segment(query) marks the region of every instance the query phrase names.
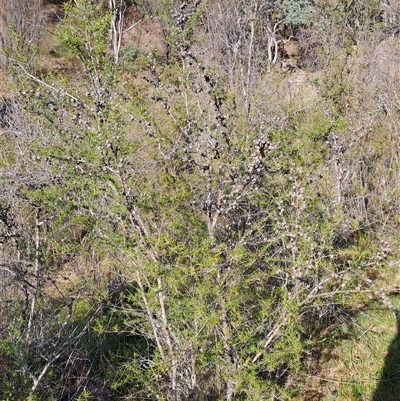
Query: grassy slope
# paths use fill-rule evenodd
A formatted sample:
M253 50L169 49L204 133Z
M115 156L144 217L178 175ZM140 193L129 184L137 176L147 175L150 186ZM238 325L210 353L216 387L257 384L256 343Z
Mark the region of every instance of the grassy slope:
M387 363L396 363L396 356L390 355L389 360L384 360L389 348L398 347L398 335L393 312L386 310L376 309L363 312L357 318L357 327L351 338L342 342L333 351L329 359L323 362L320 377L315 379L318 387L323 388L325 395L325 400L376 400L380 399L392 400L394 394L400 390L400 383L397 379L394 383L380 383L380 377L384 369L388 368ZM378 386L385 386L389 394L384 398L376 398L374 394ZM382 397L382 391L379 392Z
M382 301L374 299L365 309L356 316L355 325L345 338L338 341L330 351L325 353L321 359L318 374L306 377L306 384L299 400L306 401L316 400L333 401L394 401L400 399L400 334L395 315L389 308L383 306ZM400 286L400 276L398 264L394 264L381 273L385 278L381 286L389 286L396 288ZM400 307L400 301L395 295L391 297L391 301L395 307Z

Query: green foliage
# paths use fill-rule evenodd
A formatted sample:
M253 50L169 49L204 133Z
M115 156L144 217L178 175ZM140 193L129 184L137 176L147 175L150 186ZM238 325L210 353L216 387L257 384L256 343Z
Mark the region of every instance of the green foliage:
M110 61L110 57L107 53L108 45L108 33L110 28L111 18L111 11L104 11L101 3L94 3L89 0L82 0L75 3L66 3L64 6L66 16L62 23L62 29L59 30L58 37L62 46L64 46L71 54L76 56L81 60L88 71L96 71Z
M89 401L93 399L93 395L92 397L91 392L86 389L84 389L82 393L81 393L77 399L77 401Z
M309 0L283 0L279 5L279 10L286 24L291 25L295 27L301 25L308 25L311 21L311 14L313 10L313 2Z
M126 62L131 63L135 61L138 57L139 50L137 47L131 46L126 46L123 50L121 55L121 59Z

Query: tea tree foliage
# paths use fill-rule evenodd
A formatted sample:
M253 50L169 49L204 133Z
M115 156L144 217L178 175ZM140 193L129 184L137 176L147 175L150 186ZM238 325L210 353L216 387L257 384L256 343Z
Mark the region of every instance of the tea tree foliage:
M268 51L278 51L280 20L296 29L307 26L313 4L301 1L265 2L162 2L158 7L168 49L166 56L138 48L136 56L119 63L109 39L117 9L105 9L102 3L82 0L64 5L65 16L57 27L57 39L79 65L79 74L32 74L17 56L13 58L15 94L13 116L5 133L7 150L1 154L0 173L6 188L0 196L1 267L8 279L1 285L1 303L13 297L11 313L2 313L0 353L6 355L6 371L12 373L11 365L17 366L21 388L6 387L13 396L46 399L136 398L170 400L257 400L290 399L296 396L296 381L307 368L303 362L314 346L326 343L339 322L351 322L352 295L370 291L368 275L377 264L373 255L379 246L377 241L370 245L371 252L360 251L373 213L367 201L368 191L380 180L353 157L352 145L370 138L355 135L353 111L349 111L352 76L341 82L347 89L338 94L330 84L345 70L331 72L321 84L316 78L306 102L286 93L284 76L272 70ZM222 25L219 37L216 29L221 15L231 18L232 26ZM235 65L224 64L221 44L228 38L226 55ZM377 149L367 157L388 160ZM276 40L263 47L263 35ZM212 43L216 46L202 48L201 43ZM211 66L210 57L220 62ZM268 27L261 25L265 16Z

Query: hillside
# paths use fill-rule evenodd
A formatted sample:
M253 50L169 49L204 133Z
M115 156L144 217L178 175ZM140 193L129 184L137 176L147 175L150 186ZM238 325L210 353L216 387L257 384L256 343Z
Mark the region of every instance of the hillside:
M169 400L174 401L311 400L397 400L399 392L399 242L400 178L399 119L400 4L396 1L222 0L196 0L22 1L17 4L1 0L0 173L2 185L0 203L0 400Z

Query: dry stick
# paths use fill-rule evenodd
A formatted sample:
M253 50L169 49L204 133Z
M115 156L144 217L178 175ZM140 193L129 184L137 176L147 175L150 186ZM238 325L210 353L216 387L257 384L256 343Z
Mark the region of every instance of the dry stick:
M174 399L177 399L177 361L175 357L169 329L165 306L164 301L164 296L162 288L162 281L160 276L157 280L158 284L158 290L162 321L162 327L169 352L172 360L171 367L171 374L170 376L173 394ZM146 310L157 346L160 353L161 358L165 363L167 360L161 342L160 336L157 329L157 324L155 320L144 290L144 288L139 275L137 271L135 279L140 289L143 302L145 306Z
M369 332L372 330L373 326L374 325L369 325L371 326L367 328L361 335L357 337L357 340L359 340L363 337Z
M40 238L39 227L44 223L39 221L39 211L37 208L36 212L35 225L35 249L34 272L34 276L36 280L34 293L33 294L31 304L31 308L27 328L26 338L27 342L29 342L34 315L36 304L37 299L39 291L40 282L40 267L39 258L40 242Z
M22 366L25 372L29 375L33 382L30 392L32 395L37 388L40 382L52 364L54 362L75 343L76 343L78 339L82 337L102 307L98 307L92 316L88 321L80 332L74 338L74 335L77 330L79 326L76 326L67 338L63 346L61 346L59 352L55 354L50 355L47 362L37 377L33 372L32 374L25 360Z
M119 54L121 45L122 37L122 33L123 15L126 8L126 4L124 10L121 5L121 2L119 6L116 6L115 0L109 0L109 8L113 10L110 33L110 40L112 44L114 56L114 64L117 65L119 60Z
M122 33L122 35L126 33L136 26L137 25L143 20L141 18L140 20L131 25L129 28L125 29Z
M172 334L170 330L164 301L165 297L163 291L162 279L159 275L157 279L160 309L162 320L162 328L164 332L165 339L172 361L172 370L170 376L173 394L173 398L177 400L177 361L174 355L174 351L171 338ZM129 214L132 226L138 228L141 241L147 250L150 257L154 263L158 262L157 258L155 253L146 239L147 231L139 213L133 208ZM136 272L136 280L141 290L142 298L145 305L147 314L151 324L154 336L162 358L166 361L159 336L157 330L157 326L155 321L149 304L145 295L144 289L140 279L139 272Z
M157 331L157 326L155 321L150 307L141 281L139 275L138 271L136 274L136 281L141 291L142 299L145 306L148 317L152 328L154 337L157 344L158 349L160 353L161 358L165 361L165 356Z
M1 269L9 273L14 276L17 276L17 274L13 271L10 269L10 267L4 264L0 264L0 269Z
M137 25L143 20L141 19L134 23L127 29L123 30L124 14L127 7L123 8L120 6L116 8L115 1L111 0L109 2L109 7L114 10L111 23L110 35L110 39L113 47L114 57L114 64L117 65L119 61L119 55L121 47L123 35L129 31Z
M164 297L162 286L162 280L160 276L157 279L159 291L159 299L161 311L163 326L164 333L169 350L172 360L172 375L171 380L173 395L174 399L177 399L177 361L174 355L174 351L171 339L171 336L169 328L164 301L165 295Z
M139 234L141 241L148 253L151 259L155 263L157 263L157 258L152 248L146 239L147 234L148 235L146 227L139 214L134 207L129 212L129 218L132 227L138 229ZM140 288L142 297L153 332L161 356L165 361L165 356L157 330L157 325L153 317L153 315L145 293L143 285L140 278L139 272L137 270L135 279ZM167 329L168 325L167 320L164 303L164 296L162 290L162 282L160 276L158 279L159 297L162 317L167 344L172 355L172 343ZM121 173L118 169L118 175L123 186L125 191L125 182L122 177Z
M253 47L255 31L254 22L255 18L253 13L250 24L250 36L249 51L247 63L247 74L245 86L244 90L246 111L249 113L250 109L250 96L249 92L251 77L251 65L253 54Z
M269 333L268 337L264 344L263 349L264 350L270 345L278 333L281 328L286 324L288 320L288 316L286 316L278 323L273 331ZM251 363L255 363L262 355L263 351L259 351L254 357L251 362Z

